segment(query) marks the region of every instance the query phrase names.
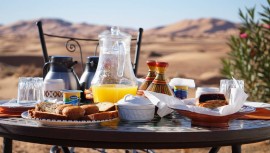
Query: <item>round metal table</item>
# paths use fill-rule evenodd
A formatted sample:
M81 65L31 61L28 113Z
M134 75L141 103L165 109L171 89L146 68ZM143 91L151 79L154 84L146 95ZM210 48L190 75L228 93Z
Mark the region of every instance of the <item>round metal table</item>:
M35 143L57 145L61 146L94 148L127 149L142 149L146 148L153 149L172 149L189 148L212 147L211 152L217 152L221 146L232 146L232 152L241 152L241 144L251 143L266 140L270 138L270 121L264 120L235 120L231 121L229 127L225 128L211 128L192 126L190 120L187 118L177 115L172 118L166 118L156 119L150 122L144 123L140 123L122 122L118 120L114 120L109 122L95 123L84 126L44 126L33 120L29 120L21 118L9 118L0 120L0 136L4 137L4 143L3 152L11 152L12 146L12 140L16 140Z

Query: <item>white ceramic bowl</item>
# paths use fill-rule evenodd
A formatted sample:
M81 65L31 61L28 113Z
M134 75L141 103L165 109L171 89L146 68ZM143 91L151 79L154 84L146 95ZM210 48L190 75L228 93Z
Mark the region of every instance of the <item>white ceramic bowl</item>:
M146 122L152 120L154 117L155 109L155 105L152 104L147 98L143 97L130 95L126 95L124 98L119 101L116 105L118 109L119 118L122 120L126 121L139 122Z

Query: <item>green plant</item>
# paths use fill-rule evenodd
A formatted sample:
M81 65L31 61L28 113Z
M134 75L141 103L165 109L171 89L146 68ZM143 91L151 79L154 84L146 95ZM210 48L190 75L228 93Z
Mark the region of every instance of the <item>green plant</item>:
M240 9L239 14L243 22L239 28L240 32L240 36L231 36L229 39L228 44L230 47L231 51L229 52L227 57L222 59L223 68L221 69L221 73L226 77L230 78L232 76L238 79L243 79L245 82L245 90L249 95L249 100L255 101L259 101L270 102L270 0L267 0L268 3L267 6L262 6L263 10L262 12L258 12L260 18L255 19L255 8L246 9L248 13L244 14Z

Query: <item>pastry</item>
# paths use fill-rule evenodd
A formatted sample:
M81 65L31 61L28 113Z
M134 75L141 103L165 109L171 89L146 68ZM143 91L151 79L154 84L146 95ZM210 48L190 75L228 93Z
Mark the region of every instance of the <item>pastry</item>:
M208 94L203 94L198 98L198 102L197 105L201 107L204 107L212 109L226 105L228 105L228 102L227 102L225 97L224 94L216 93L206 93Z
M61 114L62 116L62 112L65 107L72 106L71 104L64 104L57 106L57 108L55 110L56 115L57 114Z
M28 110L28 113L31 118L47 119L56 120L66 120L68 119L67 116L62 115L58 114L45 112L32 110Z
M86 111L79 106L67 106L69 107L65 107L62 111L62 114L66 116L68 117L66 118L73 120L77 120L83 117L85 112Z
M83 115L88 115L92 114L97 113L99 112L99 108L94 104L87 104L89 105L84 105L80 106L83 110L84 108L85 114Z

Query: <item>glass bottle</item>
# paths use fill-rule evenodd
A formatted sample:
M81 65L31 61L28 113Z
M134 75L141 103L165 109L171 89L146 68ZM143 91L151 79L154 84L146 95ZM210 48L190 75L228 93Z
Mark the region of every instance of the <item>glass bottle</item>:
M147 89L149 91L158 92L156 93L161 93L174 96L174 94L172 90L170 88L166 81L165 76L164 74L167 67L168 67L168 63L166 62L156 62L156 73L157 73L155 78Z
M137 95L143 95L143 91L147 89L154 79L155 79L156 75L155 68L156 70L156 61L152 60L149 60L145 63L147 63L148 69L148 73L144 81L140 86L138 89Z

